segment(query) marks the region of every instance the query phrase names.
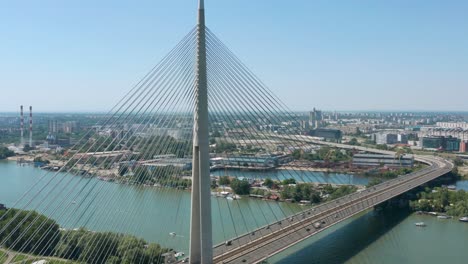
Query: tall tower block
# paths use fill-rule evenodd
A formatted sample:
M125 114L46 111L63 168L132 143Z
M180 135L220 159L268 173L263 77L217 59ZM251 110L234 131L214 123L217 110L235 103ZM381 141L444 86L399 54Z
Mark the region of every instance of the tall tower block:
M21 105L20 108L20 145L23 146L24 146L24 118L23 109L23 105Z
M208 112L206 54L205 24L204 1L199 0L198 13L197 33L196 72L196 103L194 115L193 142L192 183L192 189L190 235L190 263L195 264L209 264L213 262L211 210L209 155L208 128Z

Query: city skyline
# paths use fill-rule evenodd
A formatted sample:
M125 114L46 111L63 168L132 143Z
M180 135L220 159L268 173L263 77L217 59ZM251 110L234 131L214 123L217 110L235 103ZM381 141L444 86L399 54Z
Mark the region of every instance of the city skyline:
M468 7L466 3L454 1L448 4L426 1L381 3L365 2L358 6L350 3L333 4L322 1L312 3L301 1L289 6L271 1L220 3L209 0L210 9L207 25L223 39L228 45L292 111L307 111L315 107L327 111L468 111L464 100L468 95L468 51L467 19L464 14ZM157 2L143 1L136 6L125 3L113 3L113 8L108 8L108 3L57 3L47 1L37 6L32 5L26 9L19 4L11 3L0 12L0 28L6 40L0 44L2 91L3 96L0 112L17 112L20 104L35 106L36 112L106 112L192 27L196 2L182 1Z

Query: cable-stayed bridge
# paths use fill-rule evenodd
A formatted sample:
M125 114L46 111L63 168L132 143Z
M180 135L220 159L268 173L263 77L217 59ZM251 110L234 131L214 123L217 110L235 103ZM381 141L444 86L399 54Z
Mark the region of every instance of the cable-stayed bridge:
M221 160L226 176L239 177L227 169L269 171L281 166L274 175L277 182L294 177L300 182L315 182L311 175L294 169L287 161L292 152L319 144L328 144L336 148L376 152L376 150L322 142L299 135L296 124L298 119L205 25L204 3L200 0L197 25L138 83L109 111L105 120L94 127L70 150L59 157L60 170L46 173L15 203L8 206L19 210L9 209L0 216L0 245L8 252L23 252L36 256L46 256L86 263L170 263L172 256L165 254L169 251L149 242L157 242L163 247L167 237L151 237L148 242L123 236L136 234L139 228L138 222L148 221L160 226L168 216L173 225L167 227L172 236L179 235L187 239L190 263L254 263L263 260L276 253L360 212L447 173L453 168L451 163L436 158L419 156L415 158L428 166L422 170L375 186L365 191L355 193L311 207L298 208L291 204L256 200L248 204L247 209L233 213L239 201L234 199L224 205L229 213L227 217L221 215L222 202L211 193L225 188L215 185L209 171L215 167L214 160ZM169 193L176 199L190 186L192 203L188 209L179 199L177 208L165 208L166 200L145 199L143 203L163 205L155 208L157 217L145 219L142 204L123 205L119 208L109 207L113 200L130 198L127 191L116 192L107 179L136 188L159 187L158 192ZM49 216L59 223L74 228L85 227L92 230L98 215L105 224L102 232L82 230L64 230L43 215ZM180 217L180 211L190 210L190 219ZM126 216L116 217L115 210L127 211ZM213 230L213 219L219 222L220 228ZM181 226L191 226L186 234ZM263 207L253 207L261 203L268 203ZM314 190L307 189L310 196ZM185 166L190 159L190 167Z

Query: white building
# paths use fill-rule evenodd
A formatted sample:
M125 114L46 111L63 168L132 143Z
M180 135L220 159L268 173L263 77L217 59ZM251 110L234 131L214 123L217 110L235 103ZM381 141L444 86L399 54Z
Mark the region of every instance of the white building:
M436 125L437 127L446 128L461 128L465 130L468 130L468 123L466 122L437 122Z

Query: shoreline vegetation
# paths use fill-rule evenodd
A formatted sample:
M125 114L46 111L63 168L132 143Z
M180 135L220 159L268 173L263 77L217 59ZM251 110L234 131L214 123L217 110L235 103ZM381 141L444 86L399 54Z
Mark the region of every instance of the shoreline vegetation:
M82 228L70 230L63 229L53 220L45 216L34 211L28 211L11 208L9 209L0 209L0 229L7 227L5 231L0 234L0 241L5 241L5 250L11 250L29 255L35 260L43 259L43 257L48 257L57 260L57 263L63 263L58 260L61 259L68 262L65 263L75 262L116 264L125 263L164 263L164 258L163 254L173 250L162 248L158 243L149 243L144 240L131 235L109 232L95 232ZM24 219L24 222L20 223L20 228L15 231L16 225L6 225L11 221L15 221L14 216L19 213L18 219ZM36 217L38 223L44 223L43 227L27 230L28 226L34 223ZM96 244L103 245L102 247L97 247ZM103 252L109 252L106 254L100 254Z
M220 176L213 177L211 186L212 192L218 189L218 197L223 196L242 195L251 198L260 198L266 200L271 200L285 202L302 202L305 204L314 204L323 200L327 200L329 196L333 196L335 190L339 193L343 193L342 196L367 187L363 185L342 184L344 185L310 182L302 182L292 179L286 179L287 183L284 181L274 181L270 178L250 180L245 179L237 180L236 177ZM95 169L89 168L85 170L72 170L68 173L85 177L95 177L100 180L135 186L163 188L170 188L190 191L191 187L190 171L185 171L173 166L159 167L152 169L142 167L123 166L113 169L115 176L109 177L96 174L92 174ZM419 165L412 168L401 168L397 169L383 168L376 168L368 170L362 175L369 178L368 187L413 171L421 169L423 165ZM52 170L54 165L48 165L58 163L54 160L48 160L42 157L35 157L29 164L37 163L47 165L47 169ZM244 186L245 190L241 190L229 187L231 181L235 183L239 183ZM232 194L219 195L219 192L224 192L227 185L228 191L232 190ZM224 177L228 177L230 183L226 184L221 181Z
M332 200L357 191L358 187L350 185L346 185L334 186L330 184L301 183L292 178L281 181L273 180L267 177L263 181L250 183L247 179L240 180L234 177L220 176L215 188L217 197L231 197L234 199L244 197L282 202L300 203L302 205L315 205L323 202Z
M433 212L440 215L445 215L455 217L463 217L468 216L468 192L461 190L450 190L446 185L441 187L437 187L431 188L427 187L422 191L418 192L416 195L416 199L410 201L410 207L412 211L417 212Z
M440 180L434 184L428 184L415 189L409 201L409 207L411 211L422 214L439 215L453 217L468 217L468 191L461 189L457 189L453 183L464 179L464 175L460 173L459 166L456 164L452 171L446 175L445 179Z
M14 152L3 146L0 146L0 160L7 159L14 156L15 155Z

